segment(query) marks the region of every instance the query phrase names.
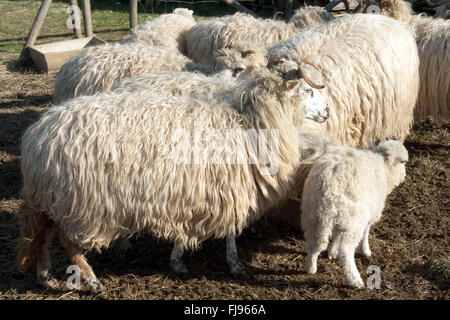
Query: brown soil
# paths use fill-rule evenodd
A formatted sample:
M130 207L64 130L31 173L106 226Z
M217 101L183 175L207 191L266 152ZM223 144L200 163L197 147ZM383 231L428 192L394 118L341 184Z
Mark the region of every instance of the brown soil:
M15 240L18 234L16 213L20 205L21 176L19 167L20 151L18 143L25 129L49 108L55 74L38 74L21 70L14 70L14 64L7 67L13 71L0 70L0 299L284 299L449 299L448 283L439 282L432 277L424 264L430 259L449 256L449 231L450 125L446 123L426 122L414 126L413 130L406 143L410 155L407 180L389 196L383 218L372 230L370 239L373 255L370 259L357 255L357 264L363 278L367 278L366 269L371 265L380 266L383 285L381 290L355 290L345 286L340 266L322 256L319 261L319 269L317 275L306 275L302 270L305 259L305 242L300 232L272 216L263 219L255 225L260 234L259 238L246 232L237 239L241 259L246 266L251 279L237 280L229 276L225 258L225 242L217 240L206 241L200 250L186 255L185 262L191 271L189 276L181 278L171 273L168 268L168 258L171 248L170 243L150 238L131 239L133 248L125 253L110 248L101 254L93 253L88 254L88 259L105 287L104 293L92 294L85 292L56 292L44 289L37 285L33 271L23 274L15 271ZM59 245L55 244L53 255L55 277L66 280L65 270L69 263ZM281 211L298 211L300 205L296 202L289 202Z

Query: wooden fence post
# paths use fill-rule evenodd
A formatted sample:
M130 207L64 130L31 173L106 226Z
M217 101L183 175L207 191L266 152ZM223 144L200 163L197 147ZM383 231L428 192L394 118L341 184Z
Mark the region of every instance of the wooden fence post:
M129 0L129 5L130 23L130 31L133 31L134 29L137 25L137 0Z
M91 37L93 36L93 32L91 16L91 11L90 0L84 0L82 1L83 7L83 19L85 31L85 36L87 37Z
M29 59L30 58L28 48L29 47L33 46L36 40L42 26L44 20L47 14L52 1L53 0L43 0L38 12L36 16L29 34L28 35L25 45L21 53L20 59L21 61L25 61Z

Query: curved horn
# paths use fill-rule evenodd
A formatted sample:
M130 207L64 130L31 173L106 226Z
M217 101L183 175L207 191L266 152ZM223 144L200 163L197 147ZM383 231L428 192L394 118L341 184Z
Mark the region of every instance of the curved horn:
M344 1L345 0L335 0L331 2L326 5L325 8L328 11L330 11L340 3Z
M321 89L325 88L325 85L318 85L314 83L314 82L310 80L310 78L305 75L302 71L300 67L298 67L297 72L298 79L302 79L301 78L309 85L313 88L317 89Z
M432 8L436 8L440 6L445 4L447 2L444 0L441 2L439 2L435 3L430 0L426 0L427 5L431 7Z
M365 8L362 4L363 3L359 3L357 7L355 8L353 12L356 13L361 13L363 12Z

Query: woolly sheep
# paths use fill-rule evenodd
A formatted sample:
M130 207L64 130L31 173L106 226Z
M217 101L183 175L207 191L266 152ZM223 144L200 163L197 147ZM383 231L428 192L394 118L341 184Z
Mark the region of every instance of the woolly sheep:
M296 26L299 30L321 25L324 23L331 21L336 18L322 7L316 6L306 6L296 10L291 18L290 18L289 22Z
M325 132L347 146L372 147L376 142L391 139L404 141L410 130L419 86L419 64L416 43L409 27L405 24L381 15L354 14L345 16L318 27L308 29L268 49L269 53L268 66L276 70L277 64L288 60L296 62L309 77L317 79L328 87L326 92L330 101L330 117L325 124L316 124L306 121L304 126L305 132Z
M251 221L256 219L268 209L281 203L290 197L294 184L294 172L300 158L298 131L304 117L304 100L310 96L298 92L305 84L298 69L292 70L282 77L264 69L242 83L233 93L212 105L200 100L181 96L163 97L149 90L143 90L133 94L120 88L114 91L70 100L61 106L53 107L25 132L22 140L21 165L23 180L24 209L19 217L20 233L17 258L18 268L24 270L35 261L39 281L52 289L58 285L50 274L50 246L55 233L59 233L61 242L72 263L80 267L81 275L92 291L100 289L101 285L83 255L83 250L106 248L115 239L148 232L175 243L170 259L173 270L185 271L181 258L183 250L196 248L205 239L227 237L227 260L233 273L242 275L245 271L238 259L234 239ZM203 146L212 145L197 134L209 129L225 144L216 143L218 154L225 152L231 162L205 163ZM247 135L245 130L261 134L273 129L266 152L255 160L252 134ZM190 143L191 133L197 141L192 150L184 150ZM189 157L179 162L181 155Z
M192 16L193 11L183 8L176 8L172 14L164 14L141 25L130 35L124 38L121 42L123 44L133 42L139 42L145 45L167 48L184 54L186 53L186 41L185 36L187 31L197 23Z
M417 103L414 113L414 120L421 120L430 116L437 119L450 120L450 73L447 71L450 70L450 20L436 19L428 17L423 14L419 15L412 14L411 4L402 0L363 0L360 9L363 13L369 5L378 5L381 10L381 14L392 17L397 20L407 22L412 28L414 32L417 44L420 63L419 69L420 79L420 86Z
M210 65L215 65L214 51L222 49L242 42L252 44L256 47L265 47L287 38L295 34L298 31L294 24L287 24L283 21L267 19L257 19L247 14L237 13L238 14L199 22L186 33L187 54L194 62Z
M371 255L368 240L370 227L381 218L386 198L394 188L404 181L405 175L405 163L408 159L408 152L400 142L389 140L379 144L371 151L358 150L343 146L335 146L315 162L305 182L301 208L302 212L301 221L307 246L307 257L305 267L307 273L314 274L317 270L317 260L320 253L326 249L331 237L332 243L329 252L329 259L335 259L339 257L348 284L361 289L364 285L355 263L354 254L357 247L367 256Z
M191 62L191 60L177 52L157 47L151 47L144 45L139 42L135 42L122 45L118 44L107 44L100 46L89 47L71 58L62 66L56 78L53 100L56 104L60 103L68 99L84 95L92 95L98 92L108 91L115 84L126 78L136 75L151 72L158 72L164 70L185 70Z

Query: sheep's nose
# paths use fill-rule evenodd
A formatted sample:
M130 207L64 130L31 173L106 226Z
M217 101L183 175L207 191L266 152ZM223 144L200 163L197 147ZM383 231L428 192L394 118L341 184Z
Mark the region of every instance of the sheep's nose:
M324 119L328 119L329 118L330 110L328 106L328 104L325 110L326 112L326 116L325 114Z
M236 76L242 72L245 71L245 67L241 66L239 66L233 69L235 77Z

